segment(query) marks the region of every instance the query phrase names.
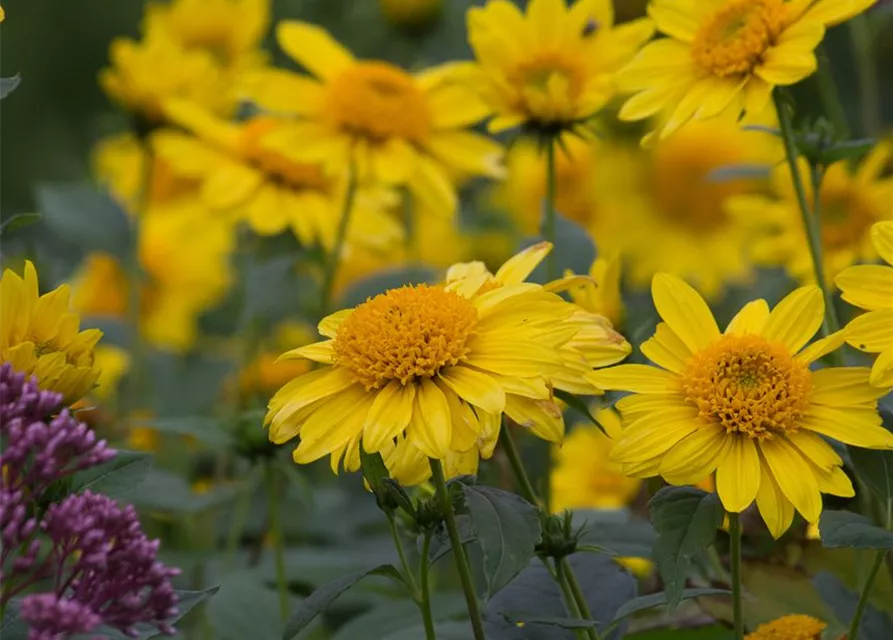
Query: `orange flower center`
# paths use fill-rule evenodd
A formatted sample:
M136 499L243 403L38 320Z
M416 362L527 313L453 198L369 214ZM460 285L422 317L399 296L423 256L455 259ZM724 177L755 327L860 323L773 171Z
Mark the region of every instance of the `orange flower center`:
M726 335L693 356L681 377L682 389L688 400L698 407L700 417L710 423L722 426L730 433L735 432L759 439L770 439L777 433L797 431L799 421L809 406L809 398L812 388L811 376L807 366L794 360L786 347L756 335Z
M860 192L848 185L824 186L821 195L821 229L823 245L829 251L857 248L864 244L872 225L881 217L875 205Z
M370 299L356 308L339 327L334 343L335 361L337 365L347 367L367 390L384 387L391 380L398 380L404 385L418 378L432 378L444 367L457 364L469 351L467 344L477 325L477 310L468 299L439 287L422 284L391 290Z
M692 46L693 59L704 71L720 77L748 74L759 64L764 54L774 43L787 25L787 13L784 0L729 0L711 15L696 33Z
M263 145L263 137L283 125L273 118L260 116L254 118L245 124L242 131L241 154L250 164L265 174L269 180L297 190L326 191L329 185L320 168L316 165L297 162Z
M331 81L328 97L328 112L336 126L352 136L368 139L373 142L382 142L395 137L418 143L424 142L428 137L431 127L429 110L427 101L413 77L398 67L385 62L358 62Z
M828 626L823 622L810 616L797 614L785 616L774 621L759 626L757 630L747 635L745 640L820 640L822 631Z

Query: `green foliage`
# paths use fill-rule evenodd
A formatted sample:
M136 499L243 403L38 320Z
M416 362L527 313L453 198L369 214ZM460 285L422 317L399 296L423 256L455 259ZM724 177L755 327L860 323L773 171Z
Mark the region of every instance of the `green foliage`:
M849 547L861 549L893 549L893 533L878 526L864 516L848 511L825 510L822 514L819 526L823 545L830 548L841 547Z
M817 590L841 623L848 624L852 618L855 611L858 599L858 595L847 588L836 575L827 572L820 572L815 577L813 581ZM887 640L893 636L893 619L887 614L880 611L869 603L864 614L858 639L851 640Z
M72 491L77 492L88 490L98 493L103 493L112 497L121 497L134 491L146 478L152 467L152 456L146 453L135 451L118 450L116 456L103 464L77 473L73 476L72 485Z
M23 213L11 216L0 223L0 237L12 231L26 227L37 222L41 219L41 215L38 213Z

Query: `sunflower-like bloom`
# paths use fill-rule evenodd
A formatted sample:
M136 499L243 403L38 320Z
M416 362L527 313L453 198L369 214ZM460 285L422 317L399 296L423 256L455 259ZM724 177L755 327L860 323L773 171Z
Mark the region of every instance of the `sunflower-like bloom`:
M647 11L660 32L667 36L649 43L619 75L621 89L635 94L625 103L619 115L622 120L637 121L667 110L671 113L662 123L659 135L664 138L692 119L703 120L724 115L736 121L743 112L755 116L766 110L774 87L796 84L818 68L814 51L824 37L825 28L851 18L871 6L877 0L651 0Z
M893 177L881 177L884 166L893 153L893 144L880 144L873 149L853 173L846 161L836 162L827 168L820 190L820 232L826 279L832 279L845 268L857 262L870 262L878 257L871 240L871 228L874 223L885 220L893 220ZM775 197L762 195L748 195L731 198L727 204L728 213L742 226L753 232L754 236L750 242L750 251L754 261L763 266L784 266L790 274L804 283L815 281L811 255L788 165L780 165L774 173L772 183ZM807 162L800 158L801 176L809 176ZM806 184L807 202L813 202L814 196L811 185Z
M822 510L821 492L848 497L855 494L838 455L821 435L858 447L893 449L893 435L882 427L876 400L886 392L870 385L867 367L810 369L810 363L843 344L842 331L806 346L822 324L824 305L820 288L808 285L790 294L771 311L763 299L746 304L721 334L707 304L689 285L671 276L659 273L652 284L653 301L663 321L640 349L657 367L636 364L622 365L592 373L593 381L604 388L633 391L616 404L624 419L624 428L611 457L623 465L624 472L635 477L663 476L670 484L696 484L715 472L716 490L727 512L741 512L755 501L773 536L778 537L790 526L796 508L808 522L817 522Z
M268 142L282 131L285 122L268 116L257 116L241 123L228 122L191 103L172 101L166 104L166 113L170 120L188 131L182 132L166 129L158 131L153 135L153 146L159 157L167 161L176 173L198 182L203 202L211 209L244 221L259 235L274 235L290 229L305 246L320 244L328 250L334 245L347 183L342 177L327 175L319 163L298 162L285 155ZM390 193L380 190L362 189L355 200L348 239L380 250L399 242L402 235L401 227L386 209L394 199Z
M868 310L866 314L856 317L846 328L847 343L863 351L879 354L871 370L870 383L882 387L893 387L893 221L874 224L872 237L876 251L888 265L861 265L850 267L839 274L835 281L842 294L843 299L856 306Z
M275 113L297 116L297 121L278 136L279 150L303 162L323 163L331 173L344 174L353 164L360 180L407 186L420 205L442 215L452 215L457 205L453 175L502 177L502 146L467 128L487 117L487 107L460 81L450 64L411 74L385 61L358 60L320 27L297 21L282 21L277 28L277 39L283 51L314 75L310 77L273 69L253 74L247 85L248 94L261 106Z
M531 0L524 15L514 3L504 0L490 0L485 6L470 8L467 15L468 38L479 65L479 71L470 79L494 114L488 128L495 133L524 124L551 131L571 128L601 110L616 94L615 77L619 69L632 59L642 45L653 34L653 23L646 18L615 26L613 5L610 0L579 0L568 7L563 0Z
M538 437L557 443L564 435L564 420L552 397L551 383L579 369L581 352L566 346L582 330L573 306L541 286L523 281L529 273L529 260L510 260L502 269L500 285L488 287L493 276L478 274L437 286L419 285L390 290L352 309L337 312L320 322L319 331L329 340L289 351L283 358L305 358L327 365L288 382L271 400L267 417L270 439L278 444L301 436L293 460L306 464L331 453L333 469L343 460L349 471L358 468L360 444L368 452L382 452L387 463L397 448L415 461L430 458L445 459L453 452L468 452L476 467L478 456L489 457L497 438L503 412L531 430Z
M36 377L41 388L63 394L64 404L71 404L81 398L92 388L100 373L94 362L94 347L103 334L97 328L79 331L80 317L70 310L70 288L65 284L50 292L40 296L36 268L27 260L22 278L8 268L0 280L0 314L2 321L0 328L0 362L10 363L16 371Z
M824 622L810 616L799 614L785 616L759 626L756 630L746 636L746 640L820 640L822 632L827 626Z

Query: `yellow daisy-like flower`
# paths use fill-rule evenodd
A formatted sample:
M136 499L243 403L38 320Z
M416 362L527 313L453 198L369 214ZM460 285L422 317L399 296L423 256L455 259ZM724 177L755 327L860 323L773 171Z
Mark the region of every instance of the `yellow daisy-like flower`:
M231 213L246 222L259 235L274 235L290 229L304 245L320 244L328 250L334 245L345 195L346 180L325 174L320 165L293 161L268 142L282 131L285 122L268 116L257 116L244 122L232 123L221 119L193 104L173 101L166 104L166 112L171 121L187 129L189 134L167 129L153 134L153 146L159 156L167 161L175 171L199 182L202 199L212 210ZM403 229L385 209L393 199L389 194L363 189L355 199L348 239L379 249L387 248L400 240Z
M552 493L551 505L554 512L559 513L567 509L618 509L627 506L638 492L642 481L624 475L620 464L610 460L610 453L616 439L621 435L621 421L617 412L611 409L605 409L598 412L596 417L607 431L607 435L593 425L579 424L574 426L560 448L556 448L553 455L556 463L552 471L550 485Z
M765 624L760 625L757 630L747 635L745 640L820 640L822 632L827 626L824 622L810 616L799 614L785 616Z
M868 262L878 258L871 239L871 227L876 222L893 219L893 177L882 177L883 168L893 151L893 145L882 144L875 147L853 173L845 161L835 163L827 168L820 190L820 230L826 279L832 279L845 268L857 262ZM754 233L750 246L753 261L766 266L784 266L791 275L805 283L814 281L813 265L789 168L783 164L774 172L773 185L776 197L753 195L731 198L726 209L741 225ZM800 159L801 176L809 176L808 165L804 159ZM807 202L812 203L815 198L811 186L806 184Z
M855 495L838 455L822 436L860 447L893 449L893 435L882 427L876 400L886 392L869 384L869 369L860 367L811 369L809 364L843 344L841 331L806 347L823 322L824 306L821 289L811 285L792 292L771 311L764 299L747 303L721 333L705 301L688 285L675 277L658 273L652 285L653 301L663 321L640 349L657 367L630 363L592 373L593 381L604 388L633 391L616 404L626 424L611 456L628 474L637 477L663 476L671 484L697 484L715 471L716 490L727 512L741 512L755 501L773 536L778 537L791 525L795 508L809 522L816 522L822 512L822 492L847 497Z
M411 74L385 61L358 60L320 27L297 21L282 21L277 28L277 39L283 51L314 75L310 77L273 69L255 74L248 84L249 95L265 108L276 113L294 115L299 119L279 136L278 146L282 152L304 162L323 162L330 172L343 175L352 164L362 182L370 180L408 187L421 205L443 215L452 215L456 206L456 193L451 177L454 173L476 176L501 177L503 173L501 145L467 129L487 116L487 107L456 77L450 64Z
M11 363L15 370L37 378L40 388L63 394L65 404L71 404L81 398L92 388L100 373L94 362L94 347L103 334L97 328L79 331L80 321L78 315L70 310L70 288L65 284L50 292L40 296L36 269L30 261L26 261L23 278L7 268L0 280L0 316L3 320L0 326L0 362Z
M527 258L509 260L499 274L501 286L487 286L494 276L479 273L441 286L416 285L390 290L354 308L337 312L320 322L319 331L330 340L289 351L283 358L306 358L328 366L301 376L284 386L271 400L267 419L271 441L281 443L301 436L293 459L304 464L331 453L333 469L344 459L347 469L357 469L360 443L368 452L382 452L387 459L395 446L395 439L405 443L415 457L444 459L452 452L469 452L471 458L492 453L503 412L543 439L556 442L563 438L564 424L560 410L552 400L551 381L571 374L581 363L566 361L565 345L582 329L572 318L575 308L540 285L523 282L532 268Z
M606 105L616 94L615 77L618 70L630 60L653 32L653 23L646 18L615 26L613 4L610 0L579 0L568 7L563 0L530 0L525 14L513 3L506 0L491 0L483 7L471 7L467 14L468 39L479 65L479 71L470 79L495 116L489 123L489 130L496 132L526 124L553 131L568 128L590 117Z
M855 306L868 310L866 314L856 317L846 328L846 340L853 346L866 352L879 354L871 370L870 383L882 387L893 387L893 221L874 224L872 231L872 237L876 251L888 265L860 265L847 268L837 276L835 283L842 292L842 298Z
M735 120L744 112L753 115L761 113L769 104L774 87L795 84L816 71L817 63L814 51L824 37L825 27L847 20L871 6L877 0L652 0L647 11L665 37L648 44L618 76L622 89L635 94L624 105L619 114L620 119L631 121L642 120L669 109L670 115L662 123L659 136L666 137L693 119L703 120L723 115Z

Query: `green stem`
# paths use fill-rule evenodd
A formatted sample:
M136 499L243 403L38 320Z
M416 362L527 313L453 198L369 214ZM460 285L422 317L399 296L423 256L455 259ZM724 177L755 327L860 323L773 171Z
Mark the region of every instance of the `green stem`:
M878 87L878 80L879 76L876 58L874 54L874 40L868 16L864 13L855 17L848 22L850 34L857 64L857 71L859 83L861 114L863 133L868 136L875 136L880 133L882 126L882 120L880 110L880 97Z
M443 508L443 514L450 540L456 567L459 574L473 631L475 640L486 640L479 605L472 578L471 571L462 543L444 475L442 466L439 460L432 458L430 464L437 494Z
M254 483L250 476L246 481L246 485L236 504L233 519L227 539L226 552L224 563L225 569L230 569L233 565L240 540L245 529L250 511L251 503L255 488Z
M414 573L407 559L402 541L397 529L396 520L393 511L384 510L388 521L389 529L395 545L401 565L402 571L412 594L413 599L418 601L420 597L418 585L416 583Z
M343 251L354 203L357 187L356 167L352 159L348 169L346 190L341 212L334 245L325 268L322 287L321 309L323 315L328 313L332 298L335 279Z
M501 434L500 435L503 447L521 490L522 495L530 504L538 505L538 498L524 467L519 452L508 425L503 422Z
M573 597L580 611L581 619L588 620L593 620L592 614L576 576L569 564L567 558L562 558L557 565L562 568L562 572L568 582ZM596 626L586 629L588 637L592 640L601 640Z
M791 117L777 89L773 94L777 111L788 164L812 260L814 272L817 283L821 288L825 302L825 321L822 332L826 336L839 328L833 306L833 299L825 276L820 231L817 218L813 214L808 203L803 179L800 170Z
M829 57L825 49L824 45L820 44L816 52L819 64L816 78L824 112L833 124L837 134L844 138L849 137L850 131L845 110L840 100L840 93L833 75Z
M813 224L816 228L815 235L820 237L821 231L821 210L822 202L821 198L822 184L824 177L824 171L822 167L818 166L813 166L811 172L811 178L813 193L813 206L811 219ZM826 286L821 286L825 304L825 317L823 323L823 335L829 335L839 329L840 325L832 292L830 287ZM819 251L821 251L821 246L819 245ZM823 259L819 256L820 261Z
M885 557L887 550L878 550L876 554L868 576L862 588L854 616L850 624L848 638L854 640L858 640L858 636L862 617L867 606L870 593Z
M430 545L432 537L432 530L426 530L424 534L420 562L420 574L421 596L420 608L422 613L426 637L426 640L436 640L436 636L431 608L429 577L429 561Z
M556 199L557 183L555 149L557 143L551 135L546 142L546 181L545 212L542 233L543 237L553 245L553 249L547 257L547 279L552 281L558 278L557 252L554 248L556 233Z
M736 640L743 640L744 636L743 610L742 606L741 541L741 531L739 513L728 513L729 525L730 544L733 616Z
M284 554L279 496L276 485L275 468L272 461L267 461L265 465L265 483L267 487L270 515L270 529L269 533L274 552L274 559L277 588L279 597L280 613L284 623L288 618L288 585L284 561Z
M582 619L583 615L572 590L571 584L567 578L565 571L565 564L562 562L556 562L554 572L550 571L563 593L565 602L567 603L569 613L573 618ZM575 629L575 635L582 640L585 640L591 637L586 629ZM550 568L547 562L547 568Z

